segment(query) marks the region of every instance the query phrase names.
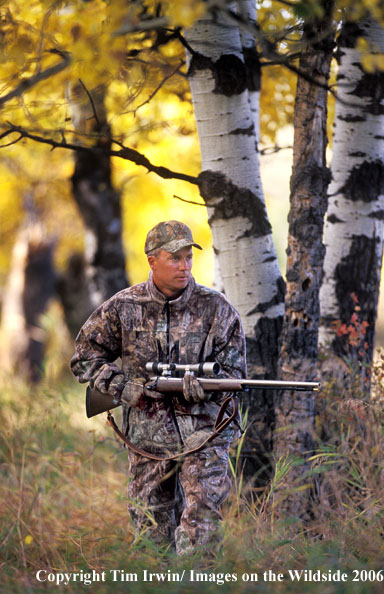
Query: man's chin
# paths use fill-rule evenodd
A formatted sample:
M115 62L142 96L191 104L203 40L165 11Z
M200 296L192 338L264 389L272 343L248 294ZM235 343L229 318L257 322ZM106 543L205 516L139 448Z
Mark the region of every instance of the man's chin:
M175 287L179 288L180 289L184 289L187 285L189 281L189 277L185 277L181 278L175 279Z

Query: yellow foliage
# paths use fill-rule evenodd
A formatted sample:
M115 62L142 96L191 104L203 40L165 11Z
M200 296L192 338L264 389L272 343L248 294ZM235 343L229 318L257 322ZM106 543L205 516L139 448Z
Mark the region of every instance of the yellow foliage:
M182 2L178 0L167 0L164 4L164 13L167 15L172 26L187 27L191 26L195 21L202 17L206 10L205 2L201 0L186 0Z
M372 73L378 70L384 70L384 55L380 52L378 48L372 48L371 46L365 38L359 36L357 43L356 49L361 53L361 63L365 72Z
M139 5L127 7L125 0L111 4L100 0L88 2L74 1L53 10L51 2L36 1L28 4L12 0L0 24L0 32L7 51L0 67L4 94L17 86L20 74L29 77L60 61L60 57L49 50L70 51L71 65L52 79L44 80L4 106L3 114L15 124L26 126L39 134L43 128L60 141L64 136L69 141L74 141L65 90L80 78L89 92L102 82L108 83L106 104L115 137L143 152L156 163L192 174L199 173L199 152L191 106L181 98L181 94L190 97L186 81L175 74L176 82L171 78L183 56L183 50L178 43L166 44L156 55L151 53L151 38L138 33L127 36L113 33L121 27L134 27L139 21ZM26 142L8 148L15 172L0 181L4 189L0 210L3 231L0 246L0 281L4 282L9 266L9 249L18 226L25 216L23 204L27 195L44 220L50 234L57 237L56 262L60 269L64 265L73 249L83 249L83 231L81 219L71 196L70 176L73 169L72 153ZM189 205L172 197L175 193L188 200L201 201L197 189L185 183L161 180L128 162L115 159L113 166L114 182L123 195L124 233L130 278L134 282L142 280L148 271L142 247L148 228L160 220L177 217L189 222L198 241L207 247L194 266L200 281L210 285L212 278L212 253L209 248L211 240L205 207ZM186 13L180 9L180 19L199 15L190 2L186 2ZM142 60L126 60L127 51L141 50ZM176 89L180 97L169 95L171 89ZM164 76L168 78L166 85L162 83ZM150 104L145 103L153 95Z
M10 0L0 3L0 94L4 95L17 88L21 80L30 78L61 62L63 53L70 54L70 65L55 76L40 82L4 105L1 118L41 134L45 133L60 141L92 143L95 139L74 133L66 91L81 80L89 93L101 85L105 86L107 117L114 138L142 152L154 163L196 176L200 169L200 154L186 74L184 48L174 39L152 50L159 34L139 25L159 17L170 27L187 27L204 14L206 3L202 0L166 0L162 2L162 12L157 14L158 1L128 2L124 0L70 0L63 2L48 0ZM58 237L56 255L58 266L63 267L72 249L82 249L83 231L80 217L71 195L70 177L73 169L73 157L70 151L54 150L26 141L8 148L6 158L0 172L0 232L0 283L4 280L9 264L9 254L14 234L24 215L23 204L26 196L31 196L50 232ZM124 217L124 237L130 277L133 282L141 281L147 270L142 248L146 231L160 219L179 218L191 224L198 243L209 249L211 241L206 209L173 198L174 194L193 202L202 202L196 186L172 180L163 180L126 161L113 159L113 176L116 187L121 191ZM265 143L273 142L277 132L293 121L296 76L282 66L269 66L262 69L261 118L261 135ZM260 3L259 23L269 41L282 53L298 51L301 33L297 28L297 13L275 0ZM379 9L379 0L337 0L337 14L361 15L368 6L375 15ZM212 251L206 248L202 254L196 254L196 275L201 282L210 284L212 277ZM383 58L367 49L362 52L365 69L382 68ZM306 2L316 12L319 3ZM290 28L289 39L283 33Z

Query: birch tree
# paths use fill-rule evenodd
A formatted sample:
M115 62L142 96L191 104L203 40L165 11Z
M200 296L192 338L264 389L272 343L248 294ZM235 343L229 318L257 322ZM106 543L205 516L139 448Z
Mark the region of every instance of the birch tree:
M333 143L332 180L329 190L329 202L325 232L326 256L324 266L324 278L321 290L321 344L330 346L333 359L330 364L333 372L338 368L338 374L346 379L345 362L354 366L363 379L362 390L369 391L369 369L372 359L383 246L384 204L384 73L376 66L384 50L384 31L381 25L370 17L358 23L345 23L339 39L338 95L342 101L337 102ZM372 53L367 56L367 46Z
M256 139L257 147L259 146L260 134L260 99L261 77L261 70L259 56L255 37L249 29L240 29L240 35L242 47L242 51L245 67L249 105L254 127L254 134ZM250 23L256 23L257 16L256 3L254 0L238 0L238 10L244 22Z
M247 77L239 28L226 19L222 12L214 16L208 14L185 32L188 48L189 69L188 73L201 149L202 169L200 176L200 191L206 203L213 240L213 246L218 262L226 295L239 311L242 318L247 339L248 372L251 376L276 377L277 347L283 312L284 284L279 268L273 242L271 228L266 211L259 169L256 122L258 118L257 103L253 101L252 110L247 85ZM250 474L261 468L257 452L260 448L259 438L269 450L271 418L273 407L270 395L258 392L249 401L249 413L254 425L248 430L248 441L245 449L251 457L253 468Z

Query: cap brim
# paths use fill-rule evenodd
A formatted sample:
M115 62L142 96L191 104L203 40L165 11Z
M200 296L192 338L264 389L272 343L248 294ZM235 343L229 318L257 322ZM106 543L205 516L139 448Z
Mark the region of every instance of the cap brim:
M197 248L198 249L202 250L203 248L199 245L193 242L186 238L182 238L184 239L174 240L164 245L159 249L162 249L171 253L175 253L181 249L186 247L190 247L192 246Z

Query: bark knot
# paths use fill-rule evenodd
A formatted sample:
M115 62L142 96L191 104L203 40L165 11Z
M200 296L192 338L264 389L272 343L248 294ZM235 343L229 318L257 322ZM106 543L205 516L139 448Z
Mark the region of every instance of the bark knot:
M210 58L198 53L196 53L192 56L188 72L188 77L192 77L197 70L211 70L215 83L214 93L223 95L228 97L241 94L247 89L247 71L244 62L237 56L233 54L223 54L216 62Z
M219 219L229 219L237 217L247 218L249 223L248 231L245 231L242 237L260 237L271 233L271 226L268 219L265 207L264 201L252 191L247 188L241 187L235 184L227 177L223 173L207 170L200 173L198 177L198 184L200 192L207 206L213 208L213 213L210 218L210 224Z

